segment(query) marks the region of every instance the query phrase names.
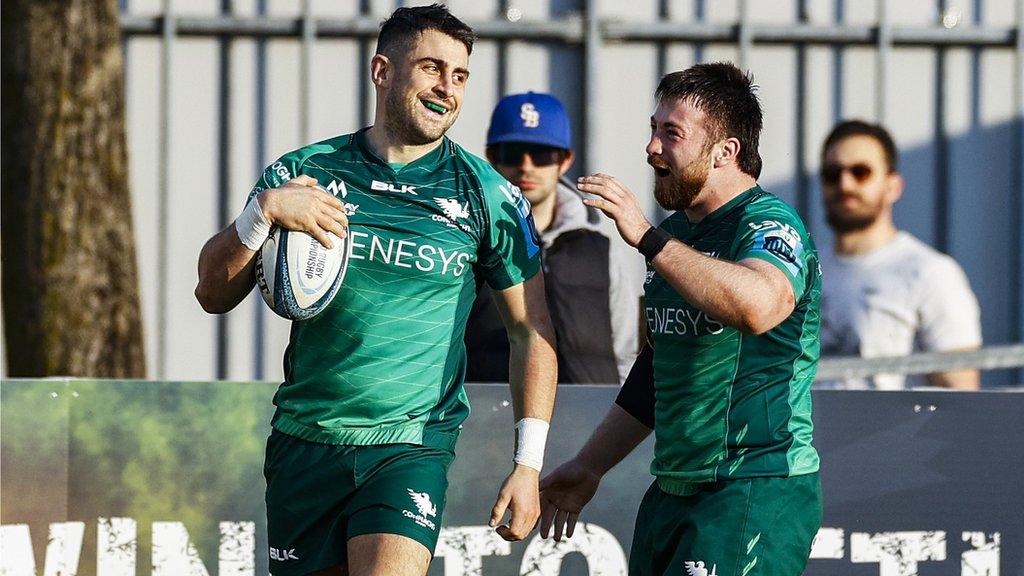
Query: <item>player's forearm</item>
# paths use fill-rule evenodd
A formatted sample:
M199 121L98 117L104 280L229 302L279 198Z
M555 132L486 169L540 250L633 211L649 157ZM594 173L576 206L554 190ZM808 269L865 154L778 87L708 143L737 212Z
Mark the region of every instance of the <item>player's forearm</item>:
M978 370L970 369L933 373L928 375L928 380L931 385L953 389L962 390L976 390L980 389L980 374Z
M514 473L526 473L536 481L543 462L543 455L549 424L551 420L557 384L557 365L553 345L553 338L543 328L538 330L528 325L518 327L510 333L510 386L513 402L513 412L516 423L515 436Z
M793 307L792 294L784 295L775 291L762 273L741 264L706 256L678 241L671 241L651 262L659 274L686 300L715 319L746 333L759 334L771 329L787 316Z
M204 245L199 258L199 279L195 292L195 296L205 311L212 313L226 313L239 304L251 290L255 283L254 273L255 253L244 246L239 239L233 223L212 238Z
M601 476L605 474L632 452L653 431L616 404L613 404L605 417L576 456L576 461L588 469Z
M518 421L523 418L535 418L550 422L555 398L557 382L557 362L554 347L554 335L549 322L544 326L523 326L510 332L510 385L513 401L514 418Z
M557 361L555 353L555 335L546 304L543 273L539 272L523 283L495 293L495 303L498 307L505 325L510 344L509 380L513 402L514 416L517 422L523 418L535 418L550 422L557 385Z

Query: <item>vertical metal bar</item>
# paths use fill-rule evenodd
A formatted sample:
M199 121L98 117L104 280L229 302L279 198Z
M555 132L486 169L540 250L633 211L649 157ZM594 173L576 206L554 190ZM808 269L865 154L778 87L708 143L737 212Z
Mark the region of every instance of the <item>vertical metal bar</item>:
M299 88L300 104L299 116L301 141L303 145L310 143L312 136L311 116L312 94L311 61L316 32L316 23L313 17L311 0L302 0L302 20L299 77Z
M599 71L599 55L601 40L597 10L598 0L585 0L585 23L584 46L585 72L586 76L583 83L584 91L582 99L584 110L584 128L583 143L584 157L581 163L583 168L582 172L586 174L592 173L595 169L597 153L597 127L600 123L599 112L596 99L598 93L597 82Z
M157 344L156 377L161 380L166 379L167 371L167 337L169 301L167 288L168 284L169 247L168 236L170 171L171 145L170 141L171 119L171 104L173 51L176 29L176 21L173 13L172 0L163 0L163 8L161 58L161 75L159 104L160 116L159 122L160 130L158 166L159 182L158 187L157 246L158 260L157 283Z
M752 49L753 39L752 30L750 24L750 9L749 0L739 0L739 19L738 30L739 52L739 68L743 70L748 70L750 63L750 57Z
M971 59L970 72L971 76L970 81L970 119L969 130L973 132L982 130L981 111L981 48L975 44L970 51ZM983 0L973 0L973 16L972 21L975 26L980 26L983 18ZM986 379L986 373L982 371L981 375L983 387Z
M939 45L936 49L936 74L934 122L935 160L934 166L935 192L935 200L933 226L934 246L942 252L948 252L949 170L948 172L949 154L948 130L946 119L946 91L945 87L947 56L947 49ZM946 7L946 0L938 0L938 14L943 14Z
M878 0L877 55L875 77L875 110L877 121L883 125L887 125L888 117L887 112L888 74L890 66L890 55L892 47L892 31L887 6L887 0Z
M981 90L981 55L982 49L976 45L971 47L971 91L970 124L971 130L978 130L981 126L980 110ZM973 24L977 27L981 27L983 16L983 4L982 0L974 0L973 5Z
M833 70L833 123L835 124L842 120L844 116L843 103L843 63L844 49L840 44L832 48ZM844 21L844 0L835 0L834 20L837 25L842 25Z
M669 72L668 55L668 43L661 41L656 43L657 48L656 63L658 73L652 92L656 89L662 78ZM668 217L668 211L655 201L653 204L651 211L655 223L659 223ZM659 0L658 13L659 20L663 22L669 20L670 16L669 5L669 0Z
M219 41L218 113L219 120L216 155L218 168L217 183L218 206L216 228L223 229L230 220L230 181L231 167L230 142L232 113L231 72L231 40L226 36L222 36ZM227 378L229 349L229 329L226 315L218 315L216 319L216 378L223 379ZM232 0L221 0L221 14L227 16L233 13Z
M121 49L123 65L124 70L127 77L128 65L128 46L130 37L122 33L122 40ZM126 15L129 13L129 0L118 0L119 14Z
M371 40L359 39L359 66L357 66L357 76L355 84L357 88L357 95L359 110L359 127L365 127L371 123L372 116L371 109L374 103L369 96L368 75L369 62L373 55ZM360 0L359 14L363 17L369 17L371 13L369 0Z
M266 155L267 80L266 38L257 38L256 45L255 150L255 170L258 175L263 172ZM254 330L253 379L262 381L265 377L264 364L265 348L266 308L257 301L254 318ZM265 16L267 12L267 0L257 0L257 16Z
M697 0L694 4L694 17L697 22L701 23L705 21L706 8L705 4L705 0ZM705 42L697 42L694 48L694 59L695 63L700 63L704 61L705 46Z
M509 90L508 85L508 42L504 40L498 40L496 50L496 93L498 98L501 98L507 94Z
M655 41L656 51L656 66L657 74L656 85L660 78L666 74L668 65L667 61L668 43L663 41ZM658 18L659 22L664 22L670 19L668 4L668 0L659 0L658 5Z
M496 41L496 87L498 99L502 97L508 92L508 42L503 39ZM508 0L500 0L498 4L498 18L501 19L507 18Z
M797 210L806 222L810 222L811 211L809 174L807 167L807 80L808 69L807 62L807 49L805 45L801 44L796 46L796 96L795 100L796 130L795 138L796 174L796 198ZM799 0L797 18L800 24L809 23L807 0Z
M1015 181L1016 200L1015 223L1013 229L1016 236L1017 256L1015 280L1015 290L1017 306L1013 307L1015 313L1016 341L1024 341L1024 0L1017 0L1017 19L1016 26L1014 107L1016 111L1016 126L1017 154ZM1017 383L1024 382L1024 368L1017 371Z

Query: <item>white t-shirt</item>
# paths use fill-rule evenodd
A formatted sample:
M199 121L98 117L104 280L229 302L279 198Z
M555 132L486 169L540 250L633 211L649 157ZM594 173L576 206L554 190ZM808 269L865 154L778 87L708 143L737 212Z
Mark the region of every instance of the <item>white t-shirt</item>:
M837 256L827 249L821 249L822 291L821 356L845 356L878 357L907 355L916 351L940 351L981 346L980 314L977 300L961 267L952 258L933 249L906 232L900 232L893 241L866 255L854 257ZM921 376L908 378L892 374L847 380L819 382L820 387L894 390L928 384Z

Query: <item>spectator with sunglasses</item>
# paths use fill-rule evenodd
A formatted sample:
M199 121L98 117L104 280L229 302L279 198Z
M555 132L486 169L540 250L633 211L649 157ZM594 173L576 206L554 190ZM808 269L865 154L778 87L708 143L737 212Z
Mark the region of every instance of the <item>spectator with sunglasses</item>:
M904 182L897 170L897 151L890 134L881 126L855 120L842 122L833 129L823 144L820 178L827 221L834 233L833 251L821 249L821 265L824 277L822 298L821 355L876 357L905 355L917 351L947 351L977 348L981 343L980 315L977 300L962 269L952 258L937 251L894 225L893 207L902 194ZM926 380L896 374L819 383L823 387L837 387L857 389L893 389L929 385L960 389L977 389L981 385L977 369L930 373Z
M638 268L624 260L637 257L621 240L602 234L597 211L584 205L574 185L562 179L573 163L570 123L562 102L548 94L530 92L505 96L494 109L487 136L486 157L501 175L519 188L532 205L532 214L542 244L546 297L557 337L560 383L620 383L626 376L638 351L640 278L629 272ZM509 341L486 284L478 286L478 296L471 313L465 336L468 360L466 381L507 382L509 371Z

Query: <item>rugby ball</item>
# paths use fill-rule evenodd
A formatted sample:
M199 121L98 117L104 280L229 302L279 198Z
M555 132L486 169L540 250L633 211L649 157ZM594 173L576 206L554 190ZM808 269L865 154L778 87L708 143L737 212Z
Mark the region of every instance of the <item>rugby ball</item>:
M341 239L328 231L333 247L329 250L313 237L305 232L283 229L277 226L264 243L256 257L255 271L256 281L265 302L277 315L290 320L306 320L322 312L331 302L341 286L349 260L349 238Z

